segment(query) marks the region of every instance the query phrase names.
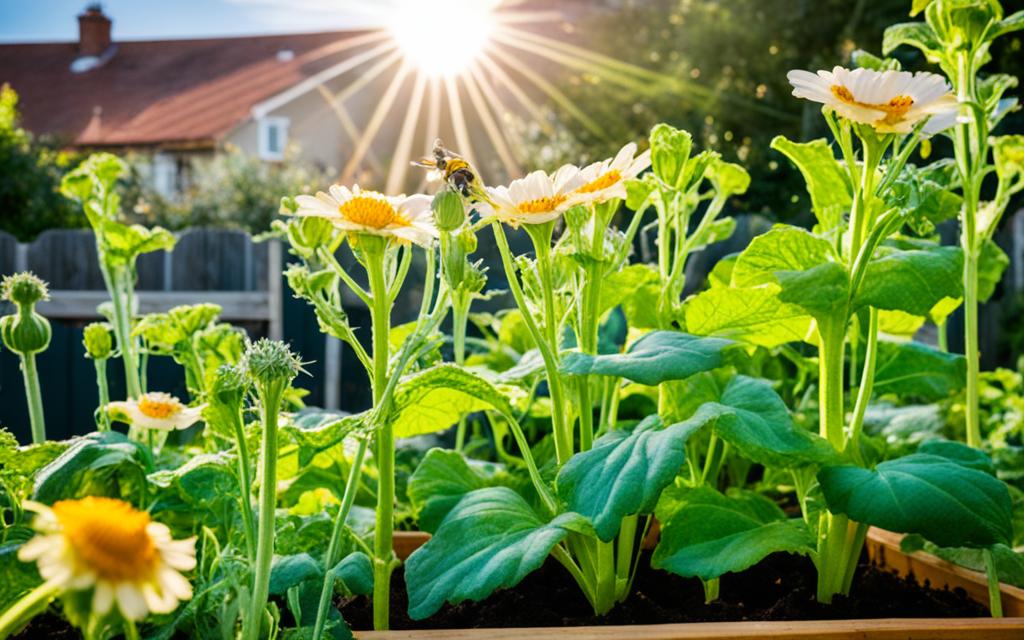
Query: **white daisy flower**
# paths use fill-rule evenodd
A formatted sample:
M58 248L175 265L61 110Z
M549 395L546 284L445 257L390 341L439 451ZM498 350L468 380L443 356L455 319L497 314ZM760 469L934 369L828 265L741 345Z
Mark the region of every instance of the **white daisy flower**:
M650 149L636 156L637 145L631 142L623 147L614 158L608 159L593 163L580 170L581 178L584 183L573 192L573 199L578 203L583 202L598 203L617 198L626 199L626 181L634 178L651 165Z
M852 70L837 66L830 72L823 70L814 73L802 70L792 70L786 76L794 88L792 95L827 105L843 117L855 122L869 124L881 133L908 133L923 119L931 117L923 131L929 134L938 133L956 122L958 102L949 85L942 76L926 72L886 71L882 72L863 68Z
M556 219L573 206L580 203L571 196L575 190L584 185L584 180L579 168L573 165L564 165L553 174L549 174L541 170L534 171L523 178L515 180L507 186L489 187L487 192L494 205L477 205L483 215L491 213L500 220L516 228L521 224L541 224Z
M191 426L201 419L201 414L205 405L190 407L183 404L178 398L162 392L148 392L136 399L108 403L107 409L111 416L137 427L165 431L182 430Z
M76 500L57 501L52 507L26 500L25 507L37 513L32 526L38 533L18 550L18 558L24 562L36 562L41 578L63 590L77 591L93 589L92 609L100 615L107 614L115 603L125 619L140 621L150 613L162 614L174 611L180 602L192 598L192 587L182 573L196 568L195 539L173 540L168 526L151 520L148 514L121 500L91 496Z
M401 242L411 242L424 247L429 246L432 240L438 237L431 210L431 197L424 194L388 196L375 191L363 191L356 184L351 190L344 186L332 185L328 193L318 192L316 196L300 195L296 197L298 208L295 215L323 217L331 221L336 228L346 232L363 233L394 238Z

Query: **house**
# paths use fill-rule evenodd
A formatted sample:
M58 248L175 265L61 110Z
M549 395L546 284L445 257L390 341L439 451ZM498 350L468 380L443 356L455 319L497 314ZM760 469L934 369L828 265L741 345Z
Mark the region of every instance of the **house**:
M152 186L170 198L187 188L192 160L231 145L269 161L280 161L291 147L301 159L336 171L339 179L399 190L415 187L420 173L407 170L409 158L426 153L434 136L454 138L456 126L450 116L452 93L445 80L435 77L420 83L413 59L385 29L263 36L121 42L112 37L112 21L97 4L78 15L79 41L0 45L0 83L8 83L19 93L24 128L69 147L140 153L147 161ZM464 102L462 138L494 140L494 133L508 137L503 107L517 102L501 92L497 76L478 81L492 91L476 90L465 77L456 79L455 98ZM519 170L513 157L498 141L497 153L483 153L506 174ZM551 3L527 2L529 6L547 11ZM545 66L542 60L531 64L534 73ZM434 105L447 99L441 114ZM577 0L562 0L558 4L577 4Z

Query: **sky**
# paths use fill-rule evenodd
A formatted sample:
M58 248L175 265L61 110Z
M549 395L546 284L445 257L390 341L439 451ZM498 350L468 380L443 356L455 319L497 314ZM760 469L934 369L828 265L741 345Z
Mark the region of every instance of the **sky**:
M113 39L120 40L158 39L297 32L325 31L366 26L373 21L365 15L368 7L378 4L383 0L107 0L102 3L105 13L113 19ZM0 0L0 42L75 41L78 36L77 16L91 0Z

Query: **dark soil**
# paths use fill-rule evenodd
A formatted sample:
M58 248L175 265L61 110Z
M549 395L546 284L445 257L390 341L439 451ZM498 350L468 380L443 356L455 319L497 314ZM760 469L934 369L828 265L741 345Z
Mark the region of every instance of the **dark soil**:
M663 624L668 623L758 620L811 620L887 618L944 618L989 616L985 607L969 598L960 588L955 591L924 588L912 581L866 563L866 554L857 570L850 597L837 596L830 606L815 602L816 574L809 558L776 553L749 570L721 577L720 600L705 605L702 586L697 579L685 579L649 567L649 554L642 558L631 596L605 616L595 616L573 580L562 566L551 560L512 589L498 591L483 601L449 605L427 620L413 621L407 617L407 596L402 569L396 571L392 580L391 629L437 629L454 628ZM357 631L373 628L370 598L358 597L336 601L346 621Z
M52 612L46 612L33 618L25 628L18 634L13 636L12 640L78 640L83 637L81 633L62 617Z

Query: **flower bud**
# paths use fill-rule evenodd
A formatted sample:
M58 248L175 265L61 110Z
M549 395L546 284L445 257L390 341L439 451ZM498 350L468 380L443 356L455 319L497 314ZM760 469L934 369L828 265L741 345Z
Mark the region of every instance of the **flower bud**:
M236 411L240 410L246 393L250 385L250 381L243 368L235 365L223 364L217 370L211 388L209 401L211 405L220 408L222 407L231 411Z
M435 195L431 205L437 227L442 231L450 232L456 230L464 223L466 216L464 202L461 195L454 189L446 187Z
M475 232L468 226L459 231L456 237L456 241L465 255L471 255L477 250L478 244L478 239Z
M676 129L663 123L655 126L650 136L652 167L654 173L661 182L671 188L683 190L685 184L684 170L689 159L692 146L692 137L688 132Z
M111 327L107 322L95 322L88 325L84 328L83 344L86 350L86 356L95 360L101 360L109 358L113 347Z
M577 205L567 210L564 215L567 228L577 232L583 230L590 218L590 211L585 207L581 205Z
M283 341L264 339L248 344L244 358L249 375L255 384L267 386L290 383L297 375L301 369L301 364L298 358Z
M20 307L26 305L31 306L40 301L49 299L47 284L31 272L23 272L5 277L0 284L0 293L4 299L14 303Z
M15 304L17 308L16 313L0 318L0 337L9 349L24 356L44 351L48 347L52 333L49 322L35 311L35 304L39 301L48 299L48 291L45 283L33 274L26 272L5 277L0 284L0 292L3 298Z

